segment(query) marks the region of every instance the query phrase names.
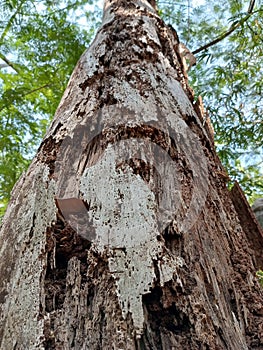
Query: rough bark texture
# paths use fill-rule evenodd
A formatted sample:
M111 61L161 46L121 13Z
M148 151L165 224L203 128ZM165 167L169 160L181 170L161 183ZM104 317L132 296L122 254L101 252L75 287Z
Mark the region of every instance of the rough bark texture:
M106 1L103 23L92 45L82 56L71 78L52 125L26 175L21 178L13 191L12 199L3 223L0 239L0 349L166 349L263 349L263 307L262 292L255 277L255 272L262 264L261 248L262 232L252 221L248 206L240 191L229 193L225 182L227 177L214 151L211 127L205 123L202 103L193 104L193 94L187 83L184 58L180 54L178 38L174 30L164 24L148 0L113 1Z
M250 208L246 200L245 196L240 187L236 182L231 191L231 196L234 206L236 210L241 224L243 229L246 234L248 242L252 252L255 253L251 255L255 260L255 265L262 269L263 267L263 233L262 228L260 225L260 217L258 214L261 210L256 210L254 214ZM259 205L256 209L260 209Z
M258 221L262 228L263 228L263 198L259 198L253 203L252 208L254 213Z

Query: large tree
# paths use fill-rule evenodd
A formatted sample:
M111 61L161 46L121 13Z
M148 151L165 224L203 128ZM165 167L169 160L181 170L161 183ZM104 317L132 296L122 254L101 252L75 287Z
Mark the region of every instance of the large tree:
M226 185L228 178L215 152L212 128L205 116L201 98L194 103L193 93L187 82L187 61L192 60L191 53L180 43L175 31L164 23L157 14L155 1L137 0L105 0L103 22L91 47L83 54L74 71L51 126L27 172L16 185L1 229L0 294L0 344L3 349L244 349L262 348L263 344L263 314L262 291L255 276L255 271L263 265L261 252L263 233L254 218L237 183L230 193Z
M94 5L102 2L98 0L74 0L60 1L40 0L36 2L29 0L2 0L0 10L0 121L0 222L10 197L11 189L22 172L26 170L46 131L46 127L51 121L71 73L85 47L89 44L100 21L100 9ZM249 199L251 204L256 197L262 196L263 181L262 170L262 136L263 126L261 120L262 110L261 95L262 70L258 69L263 65L263 60L261 40L263 34L262 17L263 6L259 1L249 0L230 0L223 2L216 0L191 0L165 1L159 0L159 12L165 21L172 24L180 34L180 39L193 49L196 54L197 64L189 73L190 85L194 87L195 92L203 97L215 130L215 143L218 153L232 180L238 180Z

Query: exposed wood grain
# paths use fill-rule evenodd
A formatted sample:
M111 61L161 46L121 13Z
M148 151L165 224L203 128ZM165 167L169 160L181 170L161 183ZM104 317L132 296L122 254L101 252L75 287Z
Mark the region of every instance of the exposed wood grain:
M258 269L263 269L263 232L262 228L257 220L246 199L242 190L237 182L236 182L231 191L231 195L232 201L238 214L239 219L242 226L247 236L248 241L252 251L252 254L255 258L255 263Z

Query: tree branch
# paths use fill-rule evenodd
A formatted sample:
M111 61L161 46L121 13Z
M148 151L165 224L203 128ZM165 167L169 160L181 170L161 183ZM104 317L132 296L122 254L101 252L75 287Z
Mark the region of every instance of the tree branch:
M16 66L16 64L14 64L10 61L1 53L0 54L0 59L2 59L6 64L6 66L10 67L15 71L18 73L19 73L19 70Z
M43 14L42 17L49 17L57 13L63 12L65 11L69 11L70 9L74 9L75 6L78 5L78 1L77 0L74 4L70 4L62 8L60 8L54 11L50 12L46 14Z
M16 10L10 18L0 38L0 43L3 43L3 41L5 37L12 25L17 15L21 9L26 0L22 0Z
M249 5L247 13L250 14L251 14L254 8L255 4L255 0L251 0Z
M197 49L192 52L193 54L197 54L201 52L223 40L231 34L240 26L248 20L248 19L252 14L255 4L255 0L251 0L247 11L247 15L243 18L242 18L238 21L233 23L227 31L216 38L210 42L201 47Z
M46 88L52 85L51 83L46 83L48 84L44 84L44 85L39 87L18 95L20 98L24 97L41 90ZM4 105L1 109L0 107L0 112L9 106L14 102L14 98L13 100L9 102L11 103Z
M22 97L26 96L38 91L46 88L51 86L51 83L48 83L42 86L29 91L22 95Z
M10 18L6 26L1 35L0 40L0 44L2 44L4 40L4 39L12 25L17 15L21 9L26 0L22 0L16 10ZM18 73L19 73L19 71L17 67L11 62L2 54L0 52L0 57L7 65L13 69Z

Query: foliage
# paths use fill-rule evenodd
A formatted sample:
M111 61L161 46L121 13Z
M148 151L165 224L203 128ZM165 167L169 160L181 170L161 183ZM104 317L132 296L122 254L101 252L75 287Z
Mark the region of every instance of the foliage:
M71 73L77 61L92 38L94 31L92 27L87 31L74 23L72 11L80 11L87 2L69 0L65 2L47 0L36 2L25 0L21 1L1 1L2 12L0 26L0 57L1 61L0 80L1 95L0 106L0 132L1 136L0 145L0 216L4 211L12 188L22 171L26 169L39 144L56 109Z
M263 271L262 270L258 270L260 271L257 271L256 275L257 275L259 282L263 288Z
M55 111L70 75L78 59L93 37L100 20L100 9L90 6L93 1L75 0L56 1L44 0L35 1L25 0L1 0L0 5L1 10L0 27L0 87L1 91L0 110L0 216L9 200L11 188L21 173L28 165ZM252 2L236 0L229 0L225 2L203 0L203 5L190 6L194 1L177 0L179 1L159 1L160 14L178 30L181 40L196 53L198 60L197 66L190 72L190 81L197 95L202 95L214 125L216 145L221 158L233 179L239 179L250 200L263 193L262 167L262 135L263 131L262 112L262 73L263 61L262 48L263 26L262 21L263 7L256 4L249 14L248 9ZM217 37L218 43L205 47Z
M185 6L186 1L175 2L181 11L172 11L174 6L170 1L170 7L164 2L162 13L180 32L179 36L195 54L198 61L196 67L190 71L190 81L197 96L202 95L215 130L215 141L219 155L228 171L231 178L239 182L252 203L256 197L263 196L263 115L262 93L263 63L262 45L263 37L263 6L254 1L244 1L230 0L226 2L212 1L203 1L203 4L191 9Z

